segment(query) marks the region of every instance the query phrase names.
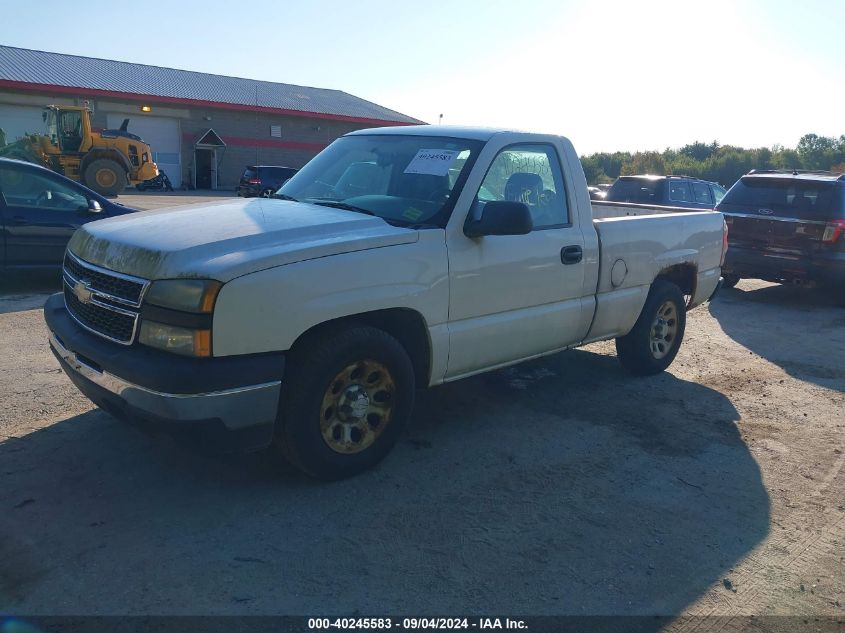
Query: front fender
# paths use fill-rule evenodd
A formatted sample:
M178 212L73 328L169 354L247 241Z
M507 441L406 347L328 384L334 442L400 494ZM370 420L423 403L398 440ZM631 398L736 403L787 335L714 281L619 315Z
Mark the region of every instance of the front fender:
M405 308L420 312L429 328L445 323L448 317L448 279L447 256L443 231L422 231L418 242L325 257L276 267L238 277L223 286L216 302L213 323L213 348L215 357L288 350L301 335L317 325L343 317L390 308Z

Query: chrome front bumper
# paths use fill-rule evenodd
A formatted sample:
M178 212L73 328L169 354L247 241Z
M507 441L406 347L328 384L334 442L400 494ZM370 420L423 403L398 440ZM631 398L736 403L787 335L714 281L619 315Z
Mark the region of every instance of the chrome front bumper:
M51 330L49 337L50 346L62 362L63 368L86 395L90 396L80 383L90 383L116 397L128 407L156 418L176 423L188 423L219 419L227 429L233 431L256 426L275 425L282 380L221 391L193 394L177 394L154 391L126 381L119 377L86 364L76 353L65 348Z

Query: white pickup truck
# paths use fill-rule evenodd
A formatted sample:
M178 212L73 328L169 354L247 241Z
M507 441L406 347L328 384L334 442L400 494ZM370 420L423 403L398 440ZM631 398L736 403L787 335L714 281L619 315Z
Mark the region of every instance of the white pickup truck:
M569 141L563 137L496 130L420 126L356 131L333 142L269 199L236 200L146 212L86 224L71 238L64 264L64 292L50 297L44 310L52 349L70 378L92 401L115 414L175 428L197 427L245 448L272 447L310 476L328 479L349 476L370 467L388 453L411 416L414 391L599 340L615 338L621 364L637 375L661 372L673 361L683 338L686 310L708 300L718 288L727 239L720 212L670 212L644 216L615 206L607 212L620 217L594 218L580 159Z

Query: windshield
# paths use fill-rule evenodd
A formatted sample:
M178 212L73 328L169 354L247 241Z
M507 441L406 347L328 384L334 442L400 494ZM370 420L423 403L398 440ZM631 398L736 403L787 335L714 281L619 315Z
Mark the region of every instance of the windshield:
M430 136L353 135L338 139L305 166L279 189L277 195L305 202L338 206L371 214L400 225L430 225L445 226L455 200L482 143L477 141Z

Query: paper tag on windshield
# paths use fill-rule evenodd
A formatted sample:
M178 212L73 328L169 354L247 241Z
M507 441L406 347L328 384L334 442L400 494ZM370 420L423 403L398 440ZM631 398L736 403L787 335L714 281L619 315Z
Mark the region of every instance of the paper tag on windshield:
M455 150L425 149L421 149L411 161L403 172L407 174L421 174L439 176L443 176L447 175L449 169L456 158L459 152Z

